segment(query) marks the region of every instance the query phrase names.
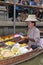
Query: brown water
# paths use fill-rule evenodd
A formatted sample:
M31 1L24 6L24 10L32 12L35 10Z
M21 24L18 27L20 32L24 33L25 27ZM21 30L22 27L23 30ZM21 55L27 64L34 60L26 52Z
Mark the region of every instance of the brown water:
M21 63L16 65L43 65L43 54L42 54L38 56L33 59L29 60L25 62L24 62Z

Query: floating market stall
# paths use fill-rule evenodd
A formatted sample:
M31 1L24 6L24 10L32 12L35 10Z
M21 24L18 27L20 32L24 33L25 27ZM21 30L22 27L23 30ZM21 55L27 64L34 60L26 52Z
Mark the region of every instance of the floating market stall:
M23 36L20 34L15 34L17 35L13 34L12 35L4 36L0 36L0 65L9 65L15 63L13 64L17 64L23 62L27 60L29 60L37 56L42 53L43 53L43 51L42 47L39 47L34 50L32 48L28 47L28 42L24 40L25 38L25 36ZM15 31L15 14L14 16L14 33ZM0 2L2 4L7 5L5 4L9 4L10 3L6 3L2 2L3 3ZM13 3L14 7L14 14L15 12L15 5ZM40 9L42 7L35 7ZM32 7L30 6L26 6L27 7ZM34 8L33 6L32 8ZM19 6L20 6L20 5L19 4ZM21 6L22 6L22 5L21 4ZM25 7L25 6L24 6L24 7Z
M43 48L41 47L39 47L33 50L33 49L28 46L28 42L26 40L25 42L25 37L27 36L23 36L20 34L14 34L16 35L11 35L4 37L0 37L0 41L1 39L0 44L0 65L3 65L1 64L5 65L14 64L12 63L17 64L23 62L27 60L29 60L37 56L42 53L43 53ZM1 44L2 44L2 45L1 46Z

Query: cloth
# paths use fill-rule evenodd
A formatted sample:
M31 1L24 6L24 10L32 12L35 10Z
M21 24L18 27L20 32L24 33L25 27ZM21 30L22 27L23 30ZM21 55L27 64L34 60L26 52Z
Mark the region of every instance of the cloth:
M31 47L33 50L37 48L39 46L37 45L31 45Z
M27 37L32 38L36 41L34 42L33 42L29 40L29 46L34 45L39 45L40 43L40 32L38 28L34 27L33 28L28 30Z

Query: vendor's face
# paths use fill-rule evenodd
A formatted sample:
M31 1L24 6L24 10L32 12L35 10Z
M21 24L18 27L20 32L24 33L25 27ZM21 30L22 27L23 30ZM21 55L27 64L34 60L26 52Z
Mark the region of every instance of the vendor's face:
M30 22L28 22L28 27L31 28L34 26L34 23Z

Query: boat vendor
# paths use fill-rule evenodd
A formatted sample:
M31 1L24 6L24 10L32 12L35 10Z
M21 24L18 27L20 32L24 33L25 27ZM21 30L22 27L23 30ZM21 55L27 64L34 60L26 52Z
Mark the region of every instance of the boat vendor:
M37 19L36 19L35 15L29 15L27 19L24 21L28 21L28 29L27 38L29 42L28 43L29 46L34 49L38 47L40 43L40 32L38 28L36 27L36 23Z

